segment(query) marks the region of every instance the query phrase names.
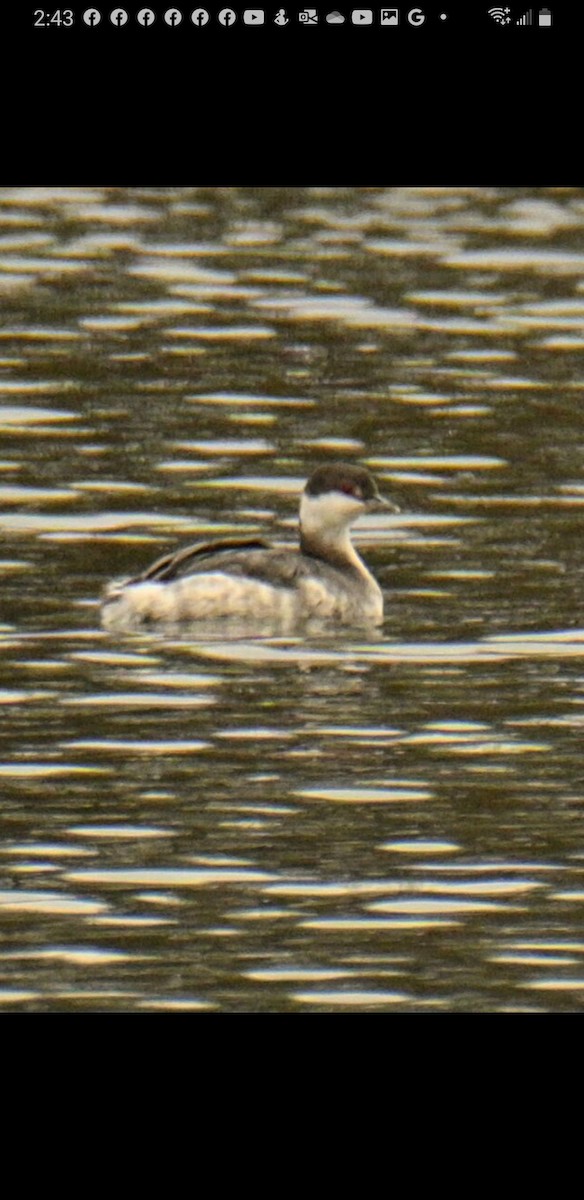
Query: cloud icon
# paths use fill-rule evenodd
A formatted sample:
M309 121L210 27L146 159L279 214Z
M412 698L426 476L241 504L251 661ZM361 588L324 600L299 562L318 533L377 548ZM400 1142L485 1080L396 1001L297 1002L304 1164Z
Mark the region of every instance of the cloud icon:
M341 13L337 11L333 11L326 16L327 23L336 24L344 23L345 17Z

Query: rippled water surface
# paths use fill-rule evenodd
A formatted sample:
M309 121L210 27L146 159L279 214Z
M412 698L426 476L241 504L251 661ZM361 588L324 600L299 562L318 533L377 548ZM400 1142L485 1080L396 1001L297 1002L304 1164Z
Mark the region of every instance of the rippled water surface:
M0 1006L14 1011L417 1012L580 1012L584 1006L584 580L584 191L576 189L203 189L7 188L0 190ZM373 634L341 627L306 636L216 627L115 636L99 628L99 595L109 578L137 572L165 551L208 536L252 534L293 540L300 487L315 465L340 458L368 466L402 512L361 521L354 536L387 596L385 625Z

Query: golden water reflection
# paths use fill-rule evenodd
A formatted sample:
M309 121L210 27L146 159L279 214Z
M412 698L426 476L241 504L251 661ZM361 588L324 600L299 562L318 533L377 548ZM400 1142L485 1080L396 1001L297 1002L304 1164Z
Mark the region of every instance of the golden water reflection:
M584 382L584 193L579 188L38 188L0 188L0 502L2 606L0 617L0 1003L5 1010L240 1012L582 1011L581 847L584 626L580 511L584 498L580 400ZM400 516L363 520L354 537L387 595L385 623L378 631L201 627L112 638L99 626L99 598L108 579L131 575L185 540L241 534L293 540L300 489L314 465L334 458L363 462L400 506Z

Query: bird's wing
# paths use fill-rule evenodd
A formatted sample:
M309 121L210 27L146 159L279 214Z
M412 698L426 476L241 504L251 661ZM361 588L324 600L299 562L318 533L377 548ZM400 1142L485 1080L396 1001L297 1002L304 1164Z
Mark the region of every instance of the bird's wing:
M219 567L224 554L226 567L229 554L236 556L239 551L264 551L270 549L270 543L263 539L250 538L248 539L225 539L199 543L184 548L177 552L165 555L157 560L141 574L127 581L127 584L135 584L143 582L166 582L181 576L199 572L209 568L206 559L212 557L217 558Z

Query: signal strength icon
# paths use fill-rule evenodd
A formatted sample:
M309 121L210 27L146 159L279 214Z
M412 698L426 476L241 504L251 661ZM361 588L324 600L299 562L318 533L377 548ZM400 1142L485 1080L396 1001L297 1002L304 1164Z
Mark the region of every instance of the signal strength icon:
M516 22L516 24L521 26L530 25L533 23L533 10L527 10Z
M504 8L496 7L488 10L488 13L496 22L502 25L511 23L510 9L508 7Z

